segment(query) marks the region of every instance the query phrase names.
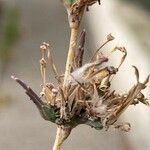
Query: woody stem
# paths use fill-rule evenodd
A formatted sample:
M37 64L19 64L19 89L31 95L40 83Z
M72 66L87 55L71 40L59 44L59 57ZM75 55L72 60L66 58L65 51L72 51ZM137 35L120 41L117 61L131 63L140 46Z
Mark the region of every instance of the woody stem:
M66 64L65 72L64 81L64 86L67 86L67 81L69 74L70 76L72 66L73 64L75 54L75 50L77 41L78 31L80 29L76 28L71 28L71 32L70 41L68 53Z
M66 128L58 126L57 128L57 132L55 142L53 148L53 150L61 150L61 147L63 143L67 138L70 134L71 130L71 128Z

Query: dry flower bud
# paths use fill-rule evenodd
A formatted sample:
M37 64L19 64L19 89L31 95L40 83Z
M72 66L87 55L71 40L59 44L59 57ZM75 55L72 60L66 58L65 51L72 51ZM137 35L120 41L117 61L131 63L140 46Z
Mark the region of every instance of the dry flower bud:
M45 45L41 45L40 48L43 50L47 50L47 47Z
M107 36L107 40L110 41L114 40L115 38L110 34L108 35Z
M44 42L43 41L43 46L44 44L47 48L51 46L48 44L49 43Z

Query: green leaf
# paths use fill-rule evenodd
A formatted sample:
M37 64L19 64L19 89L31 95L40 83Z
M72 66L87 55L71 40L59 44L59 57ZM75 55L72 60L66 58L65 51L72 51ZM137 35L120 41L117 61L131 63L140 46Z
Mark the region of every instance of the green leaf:
M8 62L11 57L12 53L12 49L15 43L19 40L20 36L20 30L19 26L20 21L19 10L17 8L14 8L6 10L6 12L4 12L3 21L2 27L1 28L1 32L0 34L2 35L0 40L0 56L1 60L5 63L6 62Z
M76 1L78 0L64 0L67 4L71 5Z
M52 122L55 123L56 120L59 114L56 112L55 113L55 109L52 107L46 105L42 106L42 110L39 111L41 112L44 119Z

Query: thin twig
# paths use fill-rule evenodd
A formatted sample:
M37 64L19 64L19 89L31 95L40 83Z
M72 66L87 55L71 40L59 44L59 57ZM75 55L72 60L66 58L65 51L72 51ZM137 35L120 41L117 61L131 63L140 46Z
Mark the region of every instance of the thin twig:
M60 74L59 74L55 64L54 63L52 55L50 49L48 49L48 53L47 56L50 64L53 72L54 72L55 78L57 79L58 83L62 83L62 81L60 77Z
M108 43L113 40L114 40L114 37L110 34L107 35L107 40L97 49L91 59L91 61L93 61L99 51Z

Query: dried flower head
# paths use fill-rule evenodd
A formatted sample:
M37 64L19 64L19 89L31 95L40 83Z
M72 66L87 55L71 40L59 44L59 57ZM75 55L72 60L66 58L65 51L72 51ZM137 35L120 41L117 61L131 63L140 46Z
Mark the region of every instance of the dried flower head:
M11 77L15 80L25 89L26 93L35 104L39 110L41 114L44 119L52 122L58 125L57 136L53 150L59 150L62 143L69 135L72 129L81 124L85 124L90 126L98 130L104 129L108 130L111 126L125 132L129 131L131 127L129 123L124 123L118 124L116 123L121 114L131 105L135 105L140 102L146 105L150 105L144 96L142 92L146 87L149 81L149 76L146 77L145 81L140 82L139 78L140 78L138 69L134 66L136 81L135 85L124 94L117 93L117 91L111 89L111 84L112 78L114 78L125 59L127 55L126 47L116 47L110 52L112 53L117 50L121 51L123 54L118 67L108 66L109 58L103 55L103 53L99 52L101 48L114 39L114 37L110 34L106 37L106 41L96 50L94 54L91 58L87 63L83 64L83 60L85 39L85 30L82 31L78 39L77 33L79 24L83 9L87 6L91 5L98 0L64 0L64 3L67 9L69 18L69 24L71 21L71 37L66 67L64 75L60 75L55 64L54 63L52 55L50 46L45 42L40 46L41 50L40 69L43 82L41 92L39 96L28 86L21 80L13 76ZM59 84L55 85L46 81L46 72L48 63L51 67L53 72L58 83Z
M43 58L43 53L40 62L41 73L43 80L42 90L41 94L41 98L36 95L25 83L17 78L13 76L13 77L26 91L26 92L34 102L38 100L38 104L41 103L40 110L45 119L53 122L57 124L73 128L80 124L86 124L97 129L108 128L115 123L120 116L129 106L133 104L137 104L141 102L147 105L149 104L147 100L142 93L142 90L145 89L147 84L149 80L149 75L142 84L139 80L139 73L138 69L134 66L137 83L125 94L119 94L115 91L111 89L111 79L118 71L118 67L108 66L107 63L110 60L102 54L97 52L95 60L86 64L82 65L82 61L83 57L80 52L83 46L81 41L84 41L85 36L83 36L84 30L81 34L80 43L79 47L78 47L73 66L75 66L68 78L67 83L68 87L64 87L62 82L58 81L58 85L54 87L54 84L45 81L46 63L46 59L49 60L49 49L45 46L46 44L41 46L45 53L45 58ZM127 55L127 53L124 47L115 47L115 50L119 50ZM53 114L45 112L51 110ZM120 64L122 64L123 62L122 58ZM57 76L61 77L60 76L57 72ZM111 36L108 34L107 38ZM63 81L63 77L60 79ZM44 50L47 49L47 52Z

